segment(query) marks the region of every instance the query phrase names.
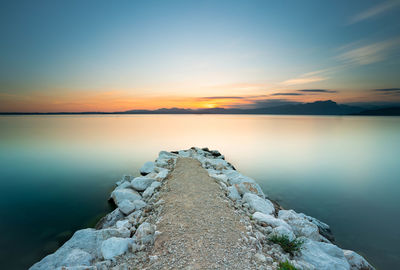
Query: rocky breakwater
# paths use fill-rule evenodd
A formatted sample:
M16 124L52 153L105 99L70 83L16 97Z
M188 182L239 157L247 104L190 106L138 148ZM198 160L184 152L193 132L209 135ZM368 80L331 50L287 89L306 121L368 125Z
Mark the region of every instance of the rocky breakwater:
M170 152L161 151L155 162L146 162L140 170L142 176L134 178L125 175L118 183L110 198L116 203L117 208L99 221L95 229L79 230L59 249L32 266L31 270L56 269L72 270L95 269L281 269L318 269L363 270L374 269L363 257L353 251L341 249L332 242L333 238L328 225L312 217L290 210L283 209L273 201L269 200L255 180L241 174L217 151L211 151L206 148L190 148L192 149Z

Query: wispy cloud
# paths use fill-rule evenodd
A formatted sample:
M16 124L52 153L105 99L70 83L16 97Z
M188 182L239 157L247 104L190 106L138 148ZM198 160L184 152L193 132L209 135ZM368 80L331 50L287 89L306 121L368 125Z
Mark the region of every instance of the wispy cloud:
M400 88L384 88L382 89L374 89L371 91L381 94L387 95L396 94L394 95L400 94Z
M349 24L352 24L360 22L377 16L400 5L400 1L396 0L389 0L387 1L382 3L378 5L372 7L357 14L350 19Z
M300 96L305 94L301 93L294 93L288 92L290 93L274 93L270 95L272 96Z
M366 65L382 61L386 59L391 55L392 51L396 49L400 44L400 38L395 38L397 39L392 39L363 46L356 48L351 49L335 57L340 61L347 65Z
M311 93L336 93L339 91L334 90L318 89L304 89L300 90L296 90L300 92Z
M383 92L391 92L400 91L400 88L385 88L383 89L375 89L372 91Z
M301 102L285 99L262 99L260 100L256 100L251 103L251 104L244 106L243 105L238 107L247 108L263 108L280 106L284 105L297 104L301 103Z
M281 84L286 86L293 85L298 85L312 83L326 80L328 79L327 77L315 76L313 76L309 77L304 75L297 78L289 79L285 81L281 82Z
M247 97L241 96L211 96L209 97L201 97L198 99L205 100L209 100L226 99L244 99Z

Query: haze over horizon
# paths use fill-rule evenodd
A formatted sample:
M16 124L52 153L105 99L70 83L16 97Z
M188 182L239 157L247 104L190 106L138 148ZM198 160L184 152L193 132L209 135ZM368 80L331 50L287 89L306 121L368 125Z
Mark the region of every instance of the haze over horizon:
M0 32L2 39L0 46L0 112L42 112L123 111L135 109L182 108L254 108L276 104L330 100L343 104L400 104L400 0L380 1L306 1L275 2L270 1L122 1L118 2L100 1L3 1L0 13Z

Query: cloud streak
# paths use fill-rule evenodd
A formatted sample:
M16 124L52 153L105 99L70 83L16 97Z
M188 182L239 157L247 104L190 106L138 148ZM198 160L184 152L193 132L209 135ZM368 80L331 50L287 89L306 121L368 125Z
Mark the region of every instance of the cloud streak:
M372 7L357 14L350 19L349 24L353 24L367 20L382 14L385 12L390 10L400 5L400 1L396 0L390 0L385 2L378 5Z
M287 86L294 85L298 85L312 83L326 80L329 78L318 76L310 76L312 77L305 76L301 76L296 78L291 79L281 82L281 84Z
M387 40L386 41L374 43L349 50L335 57L340 61L347 65L366 65L382 61L388 58L392 54L393 50L396 50L400 44L400 37L395 39Z
M400 94L400 88L385 88L381 89L373 89L372 91L379 94L386 95L396 95Z
M290 93L274 93L270 95L272 96L300 96L305 94L301 93L292 93L288 92Z
M381 92L393 92L400 91L400 88L386 88L384 89L375 89L372 91Z
M298 90L299 92L312 93L335 93L339 92L334 90L318 89L301 89L303 90Z
M247 97L241 96L211 96L209 97L201 97L198 99L205 100L210 100L227 99L244 99Z

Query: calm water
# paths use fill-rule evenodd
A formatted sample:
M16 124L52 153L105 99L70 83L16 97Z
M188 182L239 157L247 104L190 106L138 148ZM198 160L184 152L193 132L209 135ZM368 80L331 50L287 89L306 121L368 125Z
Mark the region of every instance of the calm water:
M176 115L137 115L135 116L14 116L0 117L0 227L2 234L0 238L0 269L25 269L46 254L53 251L75 230L93 225L97 218L110 210L107 199L115 181L124 173L137 174L138 168L146 161L155 159L159 150L185 149L194 146L206 146L219 150L243 173L256 179L270 197L277 200L284 206L316 217L330 224L340 246L355 250L365 255L380 269L400 269L400 117L319 117L295 116Z

